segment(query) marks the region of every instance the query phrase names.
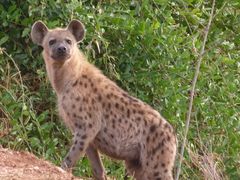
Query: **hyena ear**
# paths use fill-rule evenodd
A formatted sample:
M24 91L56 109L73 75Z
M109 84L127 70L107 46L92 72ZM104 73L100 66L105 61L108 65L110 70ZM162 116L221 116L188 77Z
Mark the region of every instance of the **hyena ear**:
M31 34L32 41L37 44L41 46L42 46L42 43L44 38L48 31L48 29L46 25L41 21L36 21L33 25L32 27Z
M76 20L72 20L69 24L67 28L67 30L69 30L74 36L77 42L79 42L83 40L85 33L85 28L84 26L80 21Z

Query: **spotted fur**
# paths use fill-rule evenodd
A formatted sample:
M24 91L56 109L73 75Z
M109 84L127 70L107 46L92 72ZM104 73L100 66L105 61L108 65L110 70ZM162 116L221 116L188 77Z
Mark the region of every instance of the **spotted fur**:
M81 51L78 50L77 44L84 36L84 28L80 21L74 20L65 29L57 28L50 31L40 20L33 25L31 34L33 41L43 47L43 55L49 79L57 95L59 112L65 123L69 127L73 134L73 142L69 152L61 165L65 170L73 167L77 160L86 153L90 161L95 179L106 179L105 172L101 161L98 152L99 151L115 159L124 160L129 174L133 176L138 180L173 180L172 171L176 153L176 138L172 126L155 110L140 100L131 96L119 87L112 81L102 74L101 71L87 61ZM56 44L52 46L50 40L54 40ZM72 44L66 43L66 39L70 40Z

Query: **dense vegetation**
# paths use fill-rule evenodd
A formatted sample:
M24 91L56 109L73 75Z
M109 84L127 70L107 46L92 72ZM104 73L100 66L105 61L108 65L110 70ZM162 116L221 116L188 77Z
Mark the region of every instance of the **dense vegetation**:
M38 1L32 0L2 0L0 6L0 139L0 145L18 150L26 150L51 161L59 165L68 150L70 142L70 134L59 119L56 109L55 95L47 79L44 65L41 55L41 49L32 43L29 35L33 22L40 19L44 21L49 27L64 26L73 18L81 20L85 25L87 31L85 39L79 46L91 62L101 69L108 76L131 94L150 104L160 112L172 123L176 130L180 147L184 131L189 93L197 59L202 44L204 29L208 21L212 2L207 0L181 0L171 1L163 0L119 1L115 0L107 1L47 0ZM240 0L217 0L213 21L210 29L196 90L193 110L181 175L181 179L204 179L207 170L213 170L209 164L215 163L217 171L221 176L227 179L240 179L240 49ZM123 179L125 169L120 162L115 162L105 157L104 162L108 175ZM77 165L75 175L92 176L87 159L83 158Z

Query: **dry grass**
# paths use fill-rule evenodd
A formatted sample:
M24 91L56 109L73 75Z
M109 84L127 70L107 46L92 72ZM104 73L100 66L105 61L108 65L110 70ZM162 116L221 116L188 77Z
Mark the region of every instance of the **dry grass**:
M209 152L204 152L201 154L194 152L189 149L188 148L188 152L190 156L192 162L194 166L198 168L202 174L203 179L208 180L224 180L228 179L222 174L223 170L222 170L224 166L222 162L221 157L217 154Z
M0 123L1 121L0 128L0 138L6 135L10 132L10 125L8 120L6 119L8 118L5 118L2 112L3 112L0 106Z

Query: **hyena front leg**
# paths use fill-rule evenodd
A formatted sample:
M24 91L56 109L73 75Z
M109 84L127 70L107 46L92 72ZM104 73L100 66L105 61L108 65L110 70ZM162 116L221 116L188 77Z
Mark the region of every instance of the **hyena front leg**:
M98 180L107 180L107 178L105 174L105 172L101 159L100 159L98 151L90 144L86 151L87 156L90 162L92 169L94 178Z
M74 132L73 143L68 153L64 159L61 166L63 169L68 170L72 168L75 164L78 159L83 156L86 151L86 150L88 147L90 142L94 139L95 135L94 131L93 133L92 131L87 133L83 131L76 131Z

